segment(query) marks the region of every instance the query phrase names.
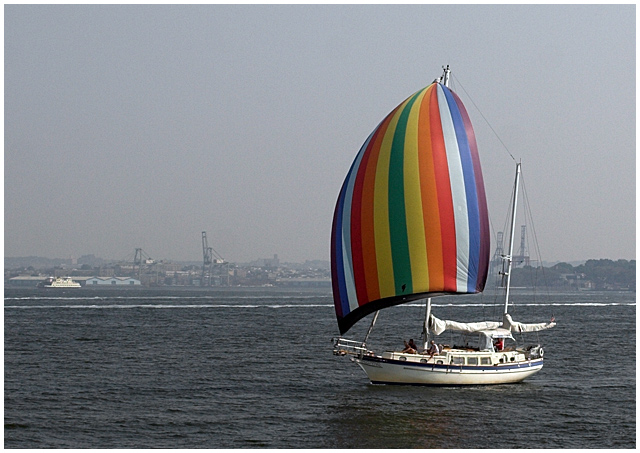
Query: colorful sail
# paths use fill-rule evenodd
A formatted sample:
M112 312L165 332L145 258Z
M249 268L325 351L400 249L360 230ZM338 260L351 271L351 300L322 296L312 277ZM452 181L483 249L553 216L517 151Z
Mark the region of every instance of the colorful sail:
M344 182L335 208L331 244L333 295L340 333L344 333L359 319L379 309L436 294L475 293L483 290L487 274L489 258L489 227L484 187L474 132L466 110L457 95L442 84L435 82L407 99L388 115L369 136L358 153Z

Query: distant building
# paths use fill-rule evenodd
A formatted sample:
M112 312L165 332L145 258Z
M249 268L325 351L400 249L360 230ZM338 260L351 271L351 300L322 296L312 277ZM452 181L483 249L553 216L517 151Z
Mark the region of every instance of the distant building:
M272 269L276 269L280 266L280 262L277 254L274 254L274 257L271 259L266 258L262 259L259 259L249 264L258 267Z
M14 277L8 280L7 284L11 287L38 287L39 283L44 283L48 280L54 278L51 276L46 276L42 275L40 276L20 276ZM82 286L85 286L86 277L71 276L72 280L78 283ZM56 275L66 277L66 274Z
M20 276L14 277L8 280L8 286L15 287L36 287L40 283L45 281L48 277L43 275L44 276Z
M306 287L327 288L331 287L331 278L295 278L285 278L279 279L275 282L278 286L295 287Z
M135 279L131 277L93 277L86 280L85 286L88 287L99 285L105 286L105 285L109 286L114 285L124 286L137 285L141 285L140 280Z

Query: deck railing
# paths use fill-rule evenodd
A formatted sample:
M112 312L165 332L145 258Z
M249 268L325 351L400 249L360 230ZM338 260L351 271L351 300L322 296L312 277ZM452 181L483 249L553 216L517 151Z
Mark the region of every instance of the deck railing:
M333 354L342 356L347 355L353 355L362 356L368 352L365 344L359 341L350 340L342 338L333 338L334 344Z

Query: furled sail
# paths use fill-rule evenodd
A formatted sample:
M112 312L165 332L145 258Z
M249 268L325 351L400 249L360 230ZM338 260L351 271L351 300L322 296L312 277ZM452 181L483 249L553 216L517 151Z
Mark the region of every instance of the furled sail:
M548 323L544 323L528 324L513 321L509 314L503 314L503 320L502 327L513 332L534 332L548 329L553 327L557 324L553 320Z
M475 293L483 290L488 270L490 240L484 187L474 132L465 108L456 94L440 83L435 82L408 98L388 115L369 136L358 153L344 181L334 212L331 246L333 294L340 333L344 333L361 318L380 309L436 294Z
M442 320L431 314L429 318L429 331L437 335L439 335L446 331L455 331L459 332L470 333L493 330L503 330L509 332L515 332L519 333L526 332L534 332L548 329L553 327L557 324L553 321L547 323L527 324L514 321L509 314L504 314L502 323L491 321L484 321L468 323L460 322L449 320Z
M497 329L502 326L499 322L491 321L486 321L466 323L448 320L442 320L430 314L429 325L429 330L436 335L439 335L446 331L453 331L469 333Z

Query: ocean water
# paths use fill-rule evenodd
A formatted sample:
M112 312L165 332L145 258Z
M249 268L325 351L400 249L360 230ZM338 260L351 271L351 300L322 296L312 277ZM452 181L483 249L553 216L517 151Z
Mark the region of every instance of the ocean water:
M517 321L546 322L553 314L559 325L538 335L545 351L545 368L523 383L493 386L451 387L375 386L369 383L363 371L344 357L333 357L331 338L338 334L330 293L286 291L267 288L251 290L182 291L172 290L5 290L4 323L4 448L636 448L636 306L634 293L594 292L550 295L544 303L531 294L514 292L515 307L509 311ZM376 350L402 346L402 339L419 338L424 307L416 302L382 311L368 344ZM475 297L434 299L434 315L464 321L491 319L503 309L496 299ZM360 341L369 324L368 320L358 323L347 336Z

